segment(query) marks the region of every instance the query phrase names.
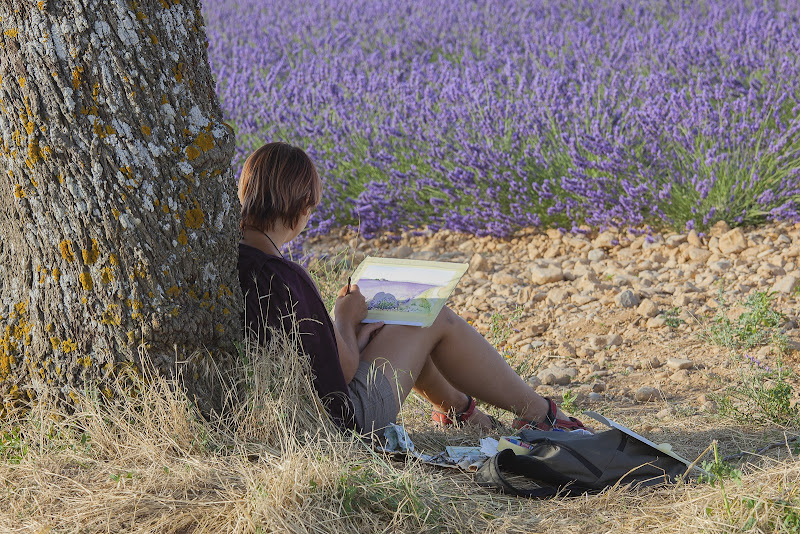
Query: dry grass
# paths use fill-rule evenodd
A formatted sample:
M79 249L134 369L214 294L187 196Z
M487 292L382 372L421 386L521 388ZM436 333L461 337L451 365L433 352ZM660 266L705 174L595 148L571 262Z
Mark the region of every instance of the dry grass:
M0 471L0 532L151 532L168 533L223 532L677 532L800 532L800 465L789 447L778 456L760 459L736 481L728 478L723 484L689 484L634 493L616 487L600 495L542 501L526 501L487 492L474 485L470 475L413 463L399 463L375 453L357 438L338 434L324 418L299 358L289 357L297 349L282 342L265 349L245 347L249 362L243 364L225 412L207 421L177 385L160 376L127 375L110 401L102 396L86 396L73 414L55 411L45 398L29 412L3 422ZM720 427L715 429L682 428L679 420L662 439L671 441L679 450L700 452L714 436L746 446L757 446L762 432ZM439 432L426 424L427 409L412 400L403 414L418 446L433 449L448 443L475 442L475 430ZM136 395L124 395L132 385Z

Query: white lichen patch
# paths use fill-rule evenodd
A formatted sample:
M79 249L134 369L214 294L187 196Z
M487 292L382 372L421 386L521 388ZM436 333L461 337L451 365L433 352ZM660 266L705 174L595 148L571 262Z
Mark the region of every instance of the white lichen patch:
M225 137L228 132L227 128L221 124L217 123L212 130L212 135L217 139L221 139Z
M187 14L183 6L179 4L177 5L170 5L170 9L165 9L158 12L157 16L161 21L170 42L182 42L186 40L188 36L186 27L187 21L194 18L191 14Z
M73 93L74 93L73 89L67 86L62 86L61 88L63 99L64 104L69 112L73 112L76 106L75 102L73 98Z
M137 48L139 44L139 38L136 32L136 24L131 15L127 4L114 2L119 20L116 27L116 32L119 38L122 42L123 46Z
M157 158L167 154L168 151L167 148L161 145L157 145L149 141L147 146L149 151L152 155L152 156Z
M212 282L216 280L218 273L216 265L212 263L207 263L203 270L203 278L204 282Z
M199 133L201 129L208 127L209 122L208 118L204 116L199 107L195 104L189 111L187 115L187 120L188 124L187 127L190 132L195 135Z
M173 107L169 103L165 103L160 108L163 116L162 118L166 119L166 123L173 123L176 115Z
M184 175L189 176L193 173L194 169L193 168L188 162L184 161L181 161L177 163L178 170L179 169Z

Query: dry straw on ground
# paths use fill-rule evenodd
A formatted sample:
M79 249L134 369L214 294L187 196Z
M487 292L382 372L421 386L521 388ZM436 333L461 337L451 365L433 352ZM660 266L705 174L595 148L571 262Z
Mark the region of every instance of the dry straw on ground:
M360 440L338 434L322 416L308 380L293 348L284 342L265 349L245 347L246 358L224 414L205 420L176 384L160 376L128 375L114 397L86 396L75 413L57 412L45 399L15 421L4 421L2 446L0 532L157 532L161 533L222 532L638 532L646 530L666 532L799 531L800 511L796 506L800 484L800 466L789 446L780 460L763 459L737 483L731 478L715 485L694 483L634 493L618 487L599 495L541 501L526 501L485 491L474 485L470 475L439 470L421 464L397 462L375 453ZM441 433L414 419L414 401L405 412L418 443L429 445L475 439L474 430ZM136 395L124 395L132 386Z

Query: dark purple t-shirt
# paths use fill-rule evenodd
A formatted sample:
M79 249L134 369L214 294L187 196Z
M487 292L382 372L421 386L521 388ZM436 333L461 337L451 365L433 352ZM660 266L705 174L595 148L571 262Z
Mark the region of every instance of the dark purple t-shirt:
M299 332L303 353L309 358L313 375L313 385L331 417L339 427L358 429L339 358L333 324L315 285L305 270L295 263L267 254L256 248L240 243L238 265L240 282L245 301L245 314L243 322L248 335L257 335L260 342L268 341L270 333L266 326L292 334L294 321Z

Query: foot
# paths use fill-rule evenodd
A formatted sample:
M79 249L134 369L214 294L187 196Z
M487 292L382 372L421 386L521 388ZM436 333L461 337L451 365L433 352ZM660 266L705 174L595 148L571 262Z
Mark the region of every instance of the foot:
M534 421L517 417L512 423L512 427L516 429L528 428L538 430L562 430L569 431L581 429L593 432L590 428L585 427L581 421L576 418L569 416L559 409L553 400L545 398L548 404L548 409L545 417L540 420Z
M480 410L476 408L471 417L467 419L466 423L472 425L477 426L485 431L490 431L495 429L497 424L496 420Z
M451 410L447 412L435 409L432 411L431 418L435 425L443 427L466 424L477 426L484 430L490 430L495 429L498 425L497 421L477 408L475 401L472 397L467 396L467 403L466 408L462 411L457 413Z

